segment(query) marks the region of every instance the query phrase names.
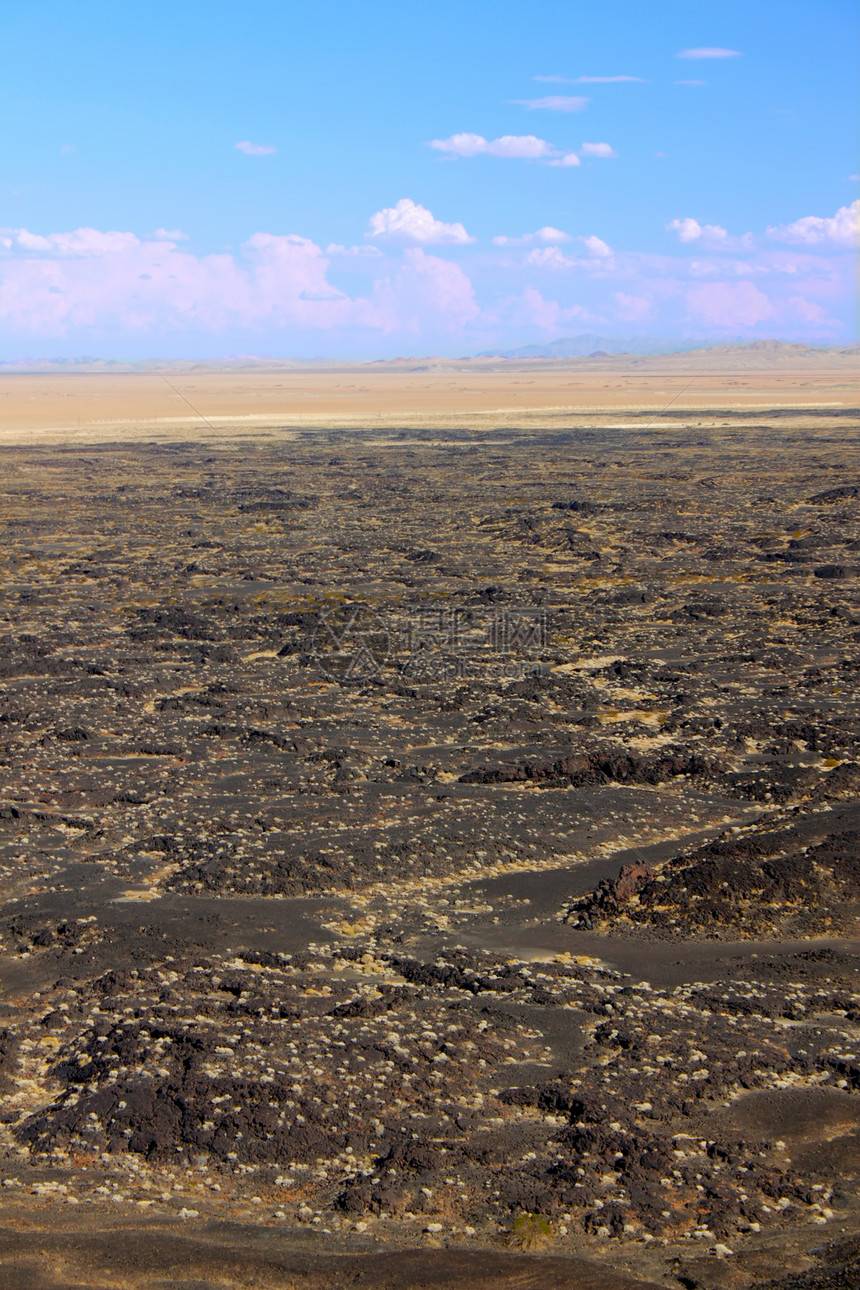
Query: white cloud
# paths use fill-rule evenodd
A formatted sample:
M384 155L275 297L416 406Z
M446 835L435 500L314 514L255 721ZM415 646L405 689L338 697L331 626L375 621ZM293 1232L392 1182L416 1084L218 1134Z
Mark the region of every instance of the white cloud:
M262 156L275 154L278 150L275 146L256 144L247 140L238 142L234 146L235 149L249 156Z
M429 210L407 198L402 198L393 208L384 208L372 215L370 221L370 237L410 242L426 245L435 244L466 244L473 241L461 223L445 223L436 219Z
M588 102L587 98L579 96L570 96L554 95L537 99L527 100L514 100L514 102L531 110L544 110L566 112L573 112L583 110Z
M429 146L452 157L473 157L481 154L510 159L539 160L556 167L575 167L581 164L581 155L574 151L562 152L545 140L532 135L518 136L504 136L491 141L478 134L464 132L442 139L431 140ZM616 157L617 153L610 144L603 142L595 142L582 144L581 154L586 157L609 158ZM546 105L551 100L542 100Z
M308 331L367 333L453 334L481 314L470 279L461 267L416 248L407 248L393 266L389 259L380 260L390 275L377 277L369 296L352 298L326 279L330 260L314 242L301 236L256 233L243 243L240 252L198 256L170 242L138 239L133 233L103 233L89 229L43 236L9 229L0 231L0 326L20 337L69 337L71 345L95 331L97 337L181 336L185 332L221 332L238 329L289 331L301 344Z
M331 243L325 249L325 255L334 257L357 258L369 258L374 259L381 258L382 252L376 247L372 245L359 245L347 246L339 244Z
M577 237L589 254L589 258L578 258L563 254L557 245L549 245L530 251L523 262L528 266L546 270L557 271L578 268L588 271L591 277L597 271L615 268L613 251L607 243L595 235Z
M749 327L774 316L774 309L768 297L750 282L735 283L712 283L697 285L689 288L686 293L687 306L692 313L717 326L726 327Z
M651 303L647 298L618 291L613 294L618 304L618 312L620 317L627 321L636 321L646 317L650 313Z
M4 324L29 334L49 336L75 335L93 329L109 334L144 335L154 330L220 330L226 327L294 326L327 328L350 325L373 325L374 306L366 300L350 300L325 280L328 262L317 245L305 238L257 233L243 244L241 256L222 254L197 256L170 241L140 239L133 234L82 229L39 237L20 229L11 240L13 255L4 261L0 311Z
M412 248L404 251L402 267L391 284L399 326L419 333L428 313L432 314L437 323L449 330L456 330L476 318L480 312L471 281L459 265L425 253L422 248Z
M644 78L627 75L615 75L613 76L581 76L576 79L576 83L586 84L591 83L605 84L614 83L647 83Z
M511 135L502 136L494 140L489 140L478 134L465 132L453 135L446 139L436 139L431 141L429 146L450 156L471 157L482 154L509 159L539 159L553 155L554 150L550 144L544 140L532 135L515 136Z
M69 258L100 257L124 252L139 244L137 238L133 233L121 232L105 232L86 227L71 232L52 234L45 236L34 234L25 229L3 229L5 247L20 253L45 254L56 257Z
M524 315L523 320L551 332L556 330L562 325L576 319L582 320L588 318L588 311L583 306L576 304L564 308L556 301L544 299L540 291L530 286L524 289L521 298L511 302L520 314Z
M849 205L840 208L833 217L806 216L787 225L768 227L767 232L770 237L783 242L806 245L857 247L860 243L860 198Z
M715 60L726 59L740 56L740 51L719 47L697 47L681 50L676 54L676 58L691 60Z
M666 226L667 230L676 232L680 241L684 243L699 241L706 233L717 240L728 237L727 231L720 226L714 225L707 225L703 226L695 219L690 217L672 219Z
M795 312L802 322L815 325L825 324L829 321L823 308L801 296L788 297L787 303Z
M502 247L520 247L532 245L536 243L549 244L559 244L571 241L570 235L551 226L545 226L532 233L526 234L519 237L497 236L492 239L494 245Z
M606 242L594 235L580 237L580 239L591 255L600 259L607 259L612 258L613 254L612 250Z
M543 269L556 270L572 268L576 266L577 261L564 255L556 246L533 250L526 256L525 263L530 266Z
M152 235L155 240L164 241L173 243L188 240L188 234L179 229L170 230L162 228L157 228Z
M604 84L629 82L630 83L647 83L643 78L627 75L601 76L582 76L575 78L569 78L559 75L540 75L532 78L537 82L563 84Z
M494 240L496 252L470 255L463 226L445 225L414 202L377 212L384 234L405 242L320 247L306 237L258 232L234 250L198 255L176 230L166 228L142 237L127 231L85 228L57 233L0 228L0 328L18 353L175 353L204 342L210 354L258 351L258 337L281 353L463 353L521 342L528 329L558 331L573 319L591 328L618 326L623 319L663 336L685 326L702 335L778 335L786 339L831 338L849 343L854 294L851 255L843 250L841 227L851 231L860 206L847 207L827 221L814 216L771 231L800 245L786 245L758 235L750 251L734 253L738 240L720 226L689 218L676 220L663 254L615 250L596 235L574 235L550 225ZM415 227L424 238L452 228L454 255L416 239ZM481 284L472 284L468 258L474 258ZM519 295L503 295L512 280ZM361 289L349 284L361 270Z
M755 244L751 233L747 233L737 237L730 235L726 229L721 226L709 224L702 225L694 218L686 217L670 221L666 226L667 231L676 232L680 241L686 244L694 243L710 250L726 250L749 249Z

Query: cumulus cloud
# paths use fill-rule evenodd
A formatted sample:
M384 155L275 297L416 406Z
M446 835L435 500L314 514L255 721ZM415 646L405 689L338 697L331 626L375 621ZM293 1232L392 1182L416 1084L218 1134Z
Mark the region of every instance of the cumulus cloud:
M672 220L666 225L666 229L676 233L682 243L699 245L708 250L726 250L749 249L755 244L751 233L747 233L737 237L730 235L726 229L721 226L713 224L702 224L694 218L686 217Z
M772 239L794 244L812 246L857 247L860 243L860 198L849 205L839 208L833 217L806 216L787 225L768 227L767 232Z
M566 112L574 112L583 110L588 102L587 98L579 96L570 96L555 95L529 100L514 100L514 102L531 110L542 110Z
M138 238L132 233L111 231L104 232L86 226L71 232L51 234L45 236L31 233L25 229L0 229L0 244L7 250L13 250L19 253L67 258L98 257L125 252L138 245Z
M586 143L582 143L581 152L582 156L604 158L613 158L617 157L617 153L610 144L604 142Z
M814 303L801 296L788 297L787 303L802 322L815 325L828 324L828 319L825 311L821 306Z
M453 135L446 139L436 139L431 141L429 146L450 156L465 157L472 157L483 154L506 159L539 159L553 155L555 150L548 142L533 135L506 135L490 141L478 134L464 132Z
M502 247L520 247L532 245L536 243L547 244L557 244L571 241L570 235L551 226L544 226L533 233L529 233L519 237L497 236L492 239L494 245Z
M241 260L227 254L196 256L168 240L140 239L132 233L80 229L41 237L22 230L1 239L8 253L0 277L0 315L7 325L23 332L57 336L91 328L138 334L154 329L217 329L229 325L252 326L290 321L312 326L359 319L368 304L335 296L326 280L327 259L309 239L258 234L244 243Z
M563 152L545 140L532 135L518 136L503 136L494 140L488 140L481 135L470 133L460 133L445 139L432 140L429 146L451 157L472 157L483 154L503 158L537 160L554 167L575 167L581 165L581 156L576 151ZM618 156L609 143L583 143L581 151L582 156L608 158ZM534 102L527 106L550 104L548 99Z
M393 208L384 208L371 216L369 237L427 245L434 244L466 244L473 241L461 223L445 223L436 219L429 210L407 198L402 198Z
M684 317L697 334L849 338L853 286L838 227L814 216L787 226L789 247L762 238L745 254L729 254L737 241L724 229L688 218L672 222L680 242L670 254L618 252L596 235L573 235L548 224L518 236L496 236L494 246L511 248L510 253L476 257L483 285L476 295L462 244L463 226L446 225L412 201L376 213L388 243L319 246L304 236L257 232L233 252L197 255L177 230L161 229L142 237L128 231L81 228L59 233L0 228L0 327L20 353L102 352L181 353L208 333L213 354L237 347L248 353L263 336L282 352L381 352L388 336L400 352L467 352L518 339L526 326L552 332L574 319L595 327L642 320L661 335L672 334ZM456 264L414 234L453 237ZM349 286L360 268L366 287ZM546 300L537 288L557 287ZM844 208L855 219L860 207Z
M611 258L613 254L612 250L606 242L594 235L588 235L580 238L586 248L592 256L601 259L606 259Z
M449 330L459 329L476 318L480 313L471 280L459 265L428 254L421 248L410 248L404 252L402 265L393 279L387 283L381 293L387 300L390 314L396 318L398 326L419 334L429 312L437 322Z
M525 258L526 265L542 269L555 271L576 268L584 268L591 274L614 268L614 257L612 249L605 241L594 235L586 235L578 238L589 254L589 258L577 258L566 255L555 245L534 249Z
M238 142L234 146L235 149L249 156L262 156L275 154L278 150L275 146L256 144L247 140Z
M686 302L691 313L718 327L750 327L773 316L775 311L768 297L751 282L746 281L737 283L717 283L697 284L687 289Z
M585 319L589 312L582 306L577 304L565 307L553 300L546 300L536 288L526 287L519 299L513 302L516 312L526 321L549 332L556 330L559 326L574 319Z
M727 235L725 230L716 225L702 226L696 219L689 217L672 219L666 226L667 230L676 232L680 241L686 243L692 242L701 238L705 228L718 235Z
M676 54L676 58L690 60L715 60L726 59L740 56L740 51L719 47L696 47L682 50Z
M170 230L162 228L157 228L151 236L157 240L171 242L175 242L188 240L188 234L179 229Z
M233 330L267 331L292 329L300 338L310 331L388 334L404 330L426 335L455 333L481 315L470 279L461 267L411 246L394 262L370 248L360 248L380 266L368 297L351 297L328 280L329 256L311 240L297 235L254 234L244 242L238 254L196 255L172 241L86 229L42 236L23 230L0 230L0 326L20 337L59 337L91 334L133 337Z
M526 265L543 269L556 270L567 269L575 267L577 263L575 259L565 256L556 245L544 248L532 250L526 257L525 261Z
M651 308L651 303L647 298L628 294L619 291L614 293L614 297L617 303L617 312L624 321L638 321L648 316Z

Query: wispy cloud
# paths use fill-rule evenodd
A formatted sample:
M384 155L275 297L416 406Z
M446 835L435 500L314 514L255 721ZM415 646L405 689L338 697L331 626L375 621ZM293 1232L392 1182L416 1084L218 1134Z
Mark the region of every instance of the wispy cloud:
M674 82L675 84L679 85L700 87L706 85L706 81L699 79L681 79Z
M586 157L609 158L613 158L617 157L617 153L610 144L603 142L596 142L592 143L584 142L581 148L581 155Z
M330 242L325 249L325 255L332 257L366 259L380 259L383 253L375 246L366 244L347 246Z
M767 232L772 239L794 244L811 246L860 247L860 198L849 205L839 208L833 217L806 216L787 225L768 227Z
M437 244L466 244L473 241L461 223L445 223L436 219L429 210L407 198L402 198L394 207L382 209L371 216L369 237L424 245Z
M624 83L648 83L645 79L637 76L627 75L597 76L582 76L570 78L559 75L540 75L532 77L534 81L542 83L567 84L601 84Z
M542 110L564 112L574 112L583 110L589 101L586 97L578 96L571 96L553 95L536 99L524 100L514 100L513 102L530 110Z
M448 155L467 158L483 154L499 158L512 159L539 159L554 156L555 150L549 142L532 135L506 135L490 141L478 134L464 132L453 135L446 139L433 139L428 146Z
M492 241L494 245L502 247L522 247L537 244L556 244L565 243L571 240L570 235L551 226L544 226L536 231L517 237L511 237L502 235L493 237Z
M696 47L682 50L676 54L676 58L691 60L716 60L732 58L741 56L740 51L719 47Z
M667 231L675 232L682 243L699 245L708 250L727 250L750 249L754 244L753 236L749 233L738 236L734 236L721 226L713 224L702 224L692 216L671 220L666 226Z
M615 75L611 76L581 76L577 78L574 83L585 84L638 83L647 83L645 79L640 77L628 75Z
M233 146L237 150L248 156L263 156L275 154L278 149L274 146L258 144L246 140L238 142Z

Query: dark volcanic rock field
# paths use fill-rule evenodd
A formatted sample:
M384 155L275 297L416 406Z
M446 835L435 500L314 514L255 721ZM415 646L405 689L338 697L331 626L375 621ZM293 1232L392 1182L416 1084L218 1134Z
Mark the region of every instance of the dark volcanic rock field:
M860 536L855 417L831 414L804 424L474 433L295 432L203 449L197 444L3 450L0 634L0 1174L5 1222L0 1271L13 1286L444 1285L476 1285L753 1287L773 1282L813 1290L858 1285L860 1134L860 733L857 722ZM146 1239L178 1260L156 1274L146 1255L117 1272L109 1250ZM20 1230L38 1233L38 1258L15 1244Z

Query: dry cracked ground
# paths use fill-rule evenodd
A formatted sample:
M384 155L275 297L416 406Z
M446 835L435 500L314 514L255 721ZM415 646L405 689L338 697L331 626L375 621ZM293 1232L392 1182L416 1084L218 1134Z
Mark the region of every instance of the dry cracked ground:
M0 675L0 1008L0 1282L16 1289L249 1286L761 1287L826 1290L860 1285L860 1087L858 722L860 508L854 411L734 416L704 427L667 414L662 427L467 432L262 432L248 441L3 449Z

